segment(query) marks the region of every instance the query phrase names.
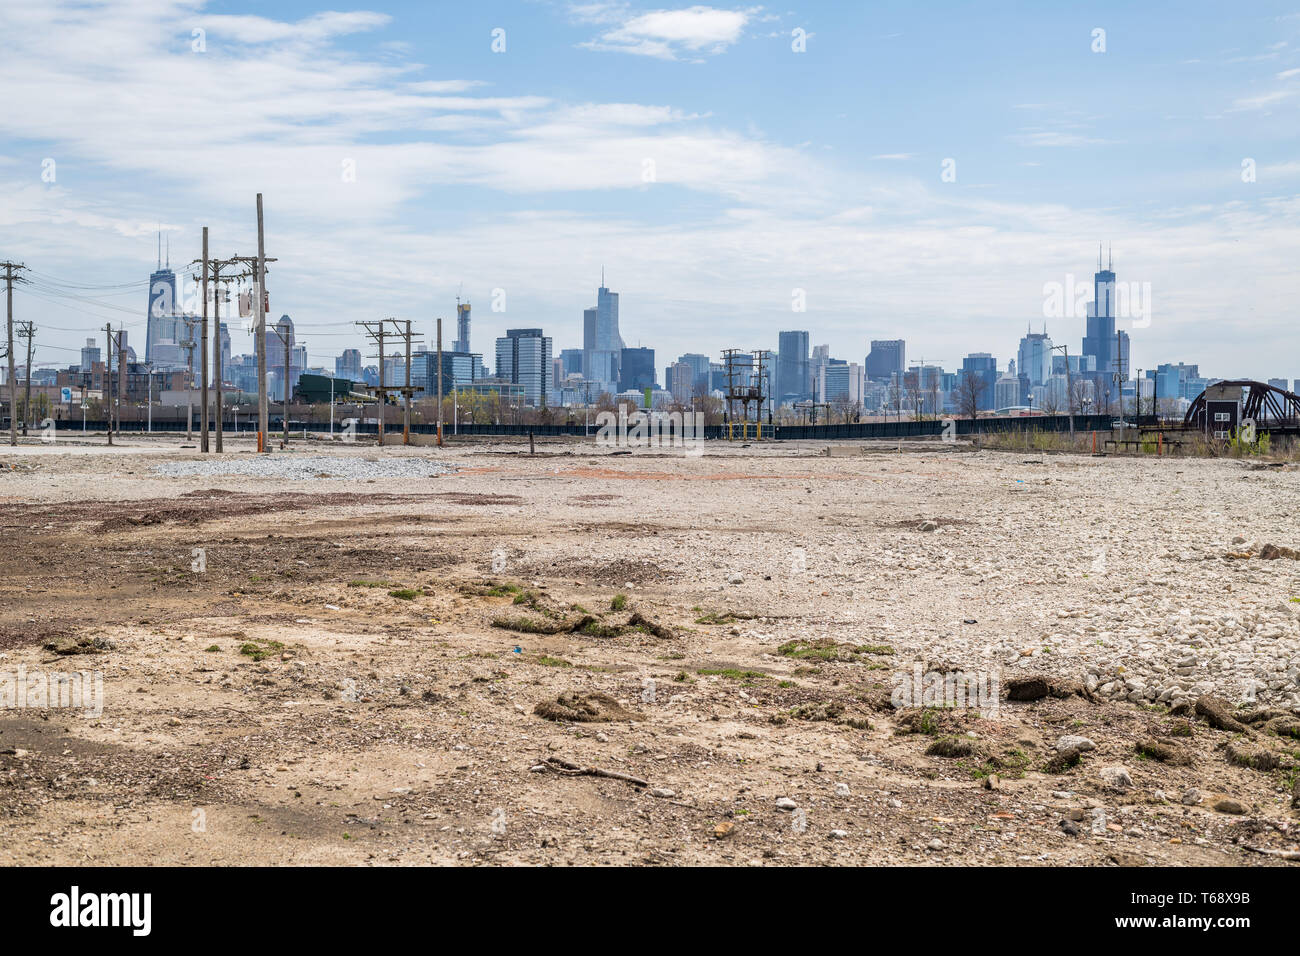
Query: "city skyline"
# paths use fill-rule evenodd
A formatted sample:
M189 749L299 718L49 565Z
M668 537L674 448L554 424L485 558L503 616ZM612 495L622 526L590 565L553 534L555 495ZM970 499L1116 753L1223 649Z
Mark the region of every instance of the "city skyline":
M1160 16L1102 3L1083 17L1054 11L927 17L893 4L867 14L816 3L790 11L689 6L648 19L638 6L540 4L481 12L445 10L436 22L414 5L324 14L303 3L280 20L253 14L246 4L171 3L14 8L11 52L0 68L17 106L0 119L5 256L61 279L105 286L134 280L154 255L160 225L174 266L197 258L200 225L210 224L215 255L249 254L254 244L250 194L265 192L272 314L291 314L317 367L354 344L352 322L390 314L412 319L429 338L437 314L451 340L457 294L474 305L474 350L518 327L543 327L559 349L581 346L580 318L601 267L625 299L620 328L626 345L654 347L659 359L732 347L776 349L779 331L805 328L834 355L862 360L872 339L907 338L912 355L942 355L951 369L968 353L990 350L1005 363L1025 323L1042 324L1046 284L1090 283L1089 244L1112 236L1116 273L1151 286L1151 324L1132 333L1130 369L1179 360L1231 376L1295 378L1295 359L1257 344L1292 332L1297 294L1297 108L1300 104L1300 15L1274 3L1237 18L1210 9L1173 28ZM135 301L93 291L74 300L32 287L15 292L20 317L38 321L37 365L73 364L86 336L124 317L133 342L146 342L144 323L109 307ZM1032 95L980 68L999 53L980 36L1005 36L1026 68L1047 58L1067 68L1043 72ZM94 108L94 73L109 73L147 109ZM1053 340L1082 341L1084 318L1047 317ZM215 114L198 121L187 104L221 83ZM270 69L283 86L284 103L267 102L254 79ZM933 76L908 62L924 53L950 58ZM919 107L950 119L921 129L909 120ZM251 352L251 337L232 323L233 352ZM598 86L583 78L583 68L609 67ZM496 28L505 30L504 50L492 52Z

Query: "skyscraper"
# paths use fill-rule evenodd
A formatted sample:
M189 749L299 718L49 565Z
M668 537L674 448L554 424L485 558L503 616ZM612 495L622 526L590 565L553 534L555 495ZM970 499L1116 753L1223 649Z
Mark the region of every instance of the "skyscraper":
M356 382L362 379L362 357L359 349L346 349L335 359L335 376L341 378Z
M461 303L458 297L457 304L457 337L452 346L452 351L460 353L470 353L470 333L471 307L468 301Z
M1044 385L1052 373L1052 344L1045 327L1043 333L1034 333L1027 329L1027 333L1020 341L1016 364L1019 374L1026 376L1030 387Z
M896 374L901 381L902 374L906 366L906 353L905 340L872 340L870 344L870 352L865 361L865 369L867 377L872 380L889 382Z
M523 386L526 403L532 405L547 405L554 384L551 380L552 374L552 338L542 336L542 329L508 329L506 336L496 339L496 376L509 382Z
M619 295L605 288L602 272L602 284L598 290L598 299L596 308L584 310L584 338L583 342L584 360L583 375L596 383L595 390L613 394L617 391L620 375L621 355L624 343L619 330Z
M652 389L655 385L654 348L625 348L621 350L619 391Z
M774 398L778 404L807 399L810 393L809 362L809 333L805 331L781 331L778 337L778 351L776 375L776 386Z
M1115 274L1112 269L1113 259L1103 270L1101 248L1099 244L1098 270L1094 276L1094 299L1088 308L1085 336L1082 345L1082 355L1093 359L1095 371L1092 375L1100 408L1103 414L1118 393L1113 377L1118 370L1116 351L1123 348L1123 341L1117 341L1115 314Z
M88 372L92 371L95 364L101 361L101 350L95 338L87 338L85 347L81 350L80 370L83 372Z
M154 363L154 345L161 341L176 343L184 340L186 336L178 331L178 310L176 273L170 268L169 257L165 266L162 256L161 238L156 272L150 275L146 333L146 345L145 362Z

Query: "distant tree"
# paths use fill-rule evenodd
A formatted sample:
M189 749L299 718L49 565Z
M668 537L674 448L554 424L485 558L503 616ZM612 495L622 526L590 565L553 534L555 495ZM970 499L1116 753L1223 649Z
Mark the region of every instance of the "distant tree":
M982 376L968 373L961 376L958 383L958 411L961 416L973 419L978 417L981 397L986 389L986 384Z

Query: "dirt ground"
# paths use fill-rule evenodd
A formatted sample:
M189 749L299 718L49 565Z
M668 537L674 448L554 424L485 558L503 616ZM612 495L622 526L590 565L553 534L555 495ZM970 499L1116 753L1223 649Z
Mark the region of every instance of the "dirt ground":
M177 440L137 438L111 450L93 440L0 451L0 674L102 671L102 715L57 706L0 710L0 864L745 864L1293 865L1300 843L1294 663L1300 651L1300 561L1226 557L1236 536L1300 547L1294 508L1300 473L1228 461L1167 461L1013 454L931 445L827 457L822 446L710 447L699 459L643 450L616 456L577 442L454 445L446 449L350 447L300 441L271 457L318 454L382 462L408 455L446 462L457 470L437 477L286 480L275 477L159 474L158 466L199 460ZM1003 697L992 708L894 707L895 690L914 670L994 673ZM1153 682L1192 675L1165 701L1122 681L1146 666ZM1238 685L1262 655L1272 660L1253 700ZM246 442L229 441L226 459L251 458ZM1093 746L1057 749L1071 735Z

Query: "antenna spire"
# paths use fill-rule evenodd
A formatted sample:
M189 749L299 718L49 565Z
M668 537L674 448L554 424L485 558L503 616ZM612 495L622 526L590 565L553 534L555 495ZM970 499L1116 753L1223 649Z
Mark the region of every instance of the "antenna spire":
M157 270L161 271L162 264L161 243L161 230L159 226L157 234L158 249L157 256Z
M1108 245L1108 270L1113 270L1113 245Z

